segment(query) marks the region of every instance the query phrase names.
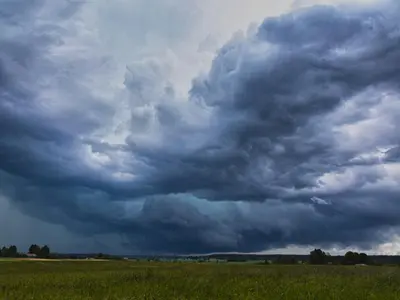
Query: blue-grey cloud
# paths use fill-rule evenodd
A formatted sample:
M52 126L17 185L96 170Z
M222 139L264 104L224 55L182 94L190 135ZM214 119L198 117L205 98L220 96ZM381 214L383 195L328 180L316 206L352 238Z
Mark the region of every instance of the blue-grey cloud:
M399 83L400 37L397 21L400 11L391 3L362 8L316 6L265 20L256 31L235 35L217 52L209 73L194 78L187 99L183 99L169 79L172 67L154 58L144 58L123 67L107 50L92 52L103 45L100 38L86 32L93 32L90 4L65 2L61 5L46 1L29 1L30 6L10 3L0 8L0 24L4 29L0 35L0 190L13 206L26 215L65 227L77 236L120 236L122 250L138 252L179 253L197 253L217 251L257 251L289 245L356 246L367 248L387 240L398 227L400 169L396 129L400 124ZM109 74L120 74L118 83ZM178 38L189 33L177 30ZM192 8L181 6L187 12Z

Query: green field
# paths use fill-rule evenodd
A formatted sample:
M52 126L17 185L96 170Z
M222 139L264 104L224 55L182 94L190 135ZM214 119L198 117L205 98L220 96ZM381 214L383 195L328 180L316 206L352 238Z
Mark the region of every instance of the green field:
M302 265L286 266L246 264L188 263L159 263L116 261L105 261L101 262L91 261L22 261L2 260L0 264L0 299L14 300L39 299L65 300L82 299L205 299L209 300L218 299L340 299L351 300L380 299L385 300L400 299L400 268L394 267L306 266Z

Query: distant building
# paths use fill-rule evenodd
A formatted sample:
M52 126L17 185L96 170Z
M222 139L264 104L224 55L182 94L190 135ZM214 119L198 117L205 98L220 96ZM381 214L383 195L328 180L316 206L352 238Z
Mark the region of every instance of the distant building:
M31 258L35 258L38 256L36 254L32 253L27 253L27 255L26 253L27 257Z

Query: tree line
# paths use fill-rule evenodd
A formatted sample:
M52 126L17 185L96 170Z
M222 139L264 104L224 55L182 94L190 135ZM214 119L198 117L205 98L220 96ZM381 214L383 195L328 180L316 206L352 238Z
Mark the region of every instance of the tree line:
M310 252L309 259L309 263L314 265L327 264L339 264L348 265L367 264L371 263L370 259L367 254L363 253L354 252L350 251L346 252L344 256L332 256L328 253L325 252L320 249L315 249Z
M278 255L272 258L263 260L265 264L282 264L286 265L291 264L302 264L307 263L313 265L335 264L336 265L368 265L366 264L375 265L385 263L399 263L398 257L382 256L375 256L369 257L367 254L350 251L346 252L344 256L332 256L327 252L325 252L320 249L315 249L307 255ZM242 257L242 261L246 261L246 259Z
M6 246L1 247L0 252L0 257L9 257L13 258L18 257L24 257L33 256L41 258L46 258L50 257L51 251L50 253L50 249L47 245L41 246L34 244L32 244L29 248L27 253L20 253L18 250L17 246L14 245Z

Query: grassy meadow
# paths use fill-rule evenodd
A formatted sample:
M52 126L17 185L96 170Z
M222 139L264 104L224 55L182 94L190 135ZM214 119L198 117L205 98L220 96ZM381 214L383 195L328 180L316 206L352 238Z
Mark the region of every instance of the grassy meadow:
M175 263L116 261L29 261L1 260L0 265L0 299L14 300L39 299L64 300L85 299L159 299L163 300L172 299L203 299L207 300L220 299L297 299L340 299L351 300L380 299L385 300L400 299L400 267L315 266L299 265L287 266L254 264L204 263Z

